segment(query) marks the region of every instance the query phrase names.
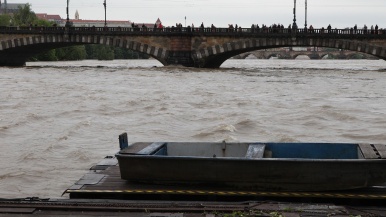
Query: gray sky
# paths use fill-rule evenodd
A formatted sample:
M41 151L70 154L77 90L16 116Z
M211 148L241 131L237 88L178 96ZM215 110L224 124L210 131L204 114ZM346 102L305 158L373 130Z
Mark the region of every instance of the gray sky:
M242 27L249 27L254 23L269 25L275 23L279 23L287 26L293 22L293 0L190 0L106 0L107 4L107 20L129 20L139 24L143 22L150 23L154 23L159 17L165 26L171 26L181 22L185 26L185 15L187 26L193 23L197 26L203 22L205 26L209 26L213 23L216 27L226 27L230 24L237 24ZM386 28L386 0L308 0L308 24L312 24L316 28L331 24L333 28L341 28L350 27L356 24L360 27L366 24L369 26L377 24L382 28ZM81 19L91 19L104 20L104 13L103 0L70 0L70 18L74 18L75 11L78 10ZM8 3L23 3L27 2L31 4L33 10L37 13L59 14L62 18L66 18L66 0L8 0ZM297 25L303 27L305 19L305 0L297 0Z

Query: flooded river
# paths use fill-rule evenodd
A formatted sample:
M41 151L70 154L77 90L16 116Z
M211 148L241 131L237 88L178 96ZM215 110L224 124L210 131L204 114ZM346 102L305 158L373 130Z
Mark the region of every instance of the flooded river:
M0 198L12 198L33 196L57 198L92 166L108 155L112 155L119 150L118 135L127 131L130 142L147 141L232 141L252 142L257 141L292 142L349 142L386 143L386 61L380 60L229 60L219 69L203 69L172 67L164 67L155 60L121 60L113 61L48 62L30 63L24 68L0 68Z

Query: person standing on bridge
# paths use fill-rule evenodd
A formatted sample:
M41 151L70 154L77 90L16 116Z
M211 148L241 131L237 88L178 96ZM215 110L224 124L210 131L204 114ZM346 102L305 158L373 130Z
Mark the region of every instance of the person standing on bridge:
M363 28L363 34L367 34L367 25L365 24Z
M329 24L327 28L329 34L330 32L331 34L331 28L332 28L330 24Z
M357 24L355 24L354 29L354 34L357 34Z
M216 27L212 24L211 25L211 31L214 32L216 31Z
M376 25L375 28L375 34L378 34L378 25Z
M228 30L229 32L233 32L234 26L233 28L233 24L228 24Z
M314 28L311 24L309 28L310 32L310 33L314 33Z

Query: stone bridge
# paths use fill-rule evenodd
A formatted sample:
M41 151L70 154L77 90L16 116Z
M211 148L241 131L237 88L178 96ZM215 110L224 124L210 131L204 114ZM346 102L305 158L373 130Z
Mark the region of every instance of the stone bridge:
M259 50L240 54L234 57L236 59L244 59L251 55L252 55L258 59L269 59L272 57L276 57L282 59L295 59L299 56L307 56L311 59L321 59L325 57L326 56L331 56L337 59L349 59L354 58L359 54L360 54L366 59L377 59L379 58L372 56L374 55L359 53L361 52L343 50L341 51L338 50L334 51L333 50L327 51L329 50L323 51L291 51L281 50L269 49L267 50Z
M329 31L322 29L315 29L311 31L305 31L301 29L252 29L204 28L193 29L189 28L165 28L159 29L125 28L117 27L111 28L77 27L0 27L0 66L24 66L27 60L31 57L42 52L61 47L86 44L99 44L129 49L146 54L158 60L165 65L175 64L190 67L218 68L223 62L232 57L243 53L258 50L283 47L326 47L354 51L372 55L382 59L386 59L386 32L382 31L374 32L359 30L354 32L346 29L337 29Z

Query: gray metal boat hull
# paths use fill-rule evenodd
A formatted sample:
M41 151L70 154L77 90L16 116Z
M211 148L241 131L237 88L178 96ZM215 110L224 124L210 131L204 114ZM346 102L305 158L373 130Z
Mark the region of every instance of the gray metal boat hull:
M162 184L212 185L244 189L267 190L294 191L323 191L338 190L362 188L371 186L382 185L386 179L386 161L372 160L324 160L262 159L256 160L216 159L180 157L176 158L172 157L146 156L131 156L129 157L118 157L122 179L139 182Z
M121 151L116 154L120 168L121 178L133 182L142 182L154 184L164 184L193 185L225 187L254 190L285 191L325 191L353 189L382 185L386 182L386 145L354 144L294 143L213 143L175 143L137 143L130 146L123 147Z

